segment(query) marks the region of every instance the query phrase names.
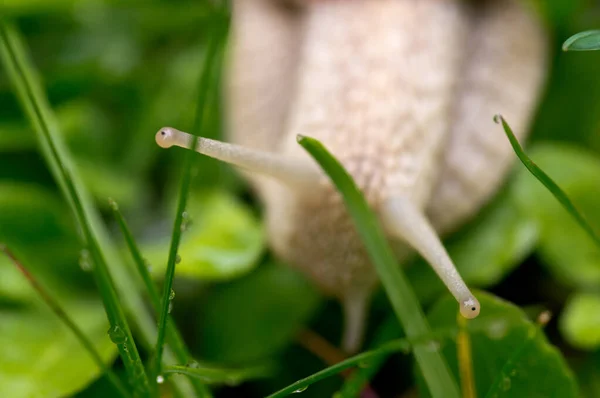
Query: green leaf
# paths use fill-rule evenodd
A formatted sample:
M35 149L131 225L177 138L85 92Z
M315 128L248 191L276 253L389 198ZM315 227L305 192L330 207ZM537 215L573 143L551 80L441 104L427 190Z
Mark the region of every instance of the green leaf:
M271 264L265 264L249 275L217 288L207 299L202 309L204 313L200 329L201 337L201 357L210 360L230 364L240 364L268 358L289 344L299 329L308 319L315 310L319 302L319 296L314 287L298 273L287 267Z
M565 41L562 47L563 51L592 51L600 49L600 30L588 30L590 31L585 31L575 34Z
M576 293L568 302L561 315L560 322L560 329L563 335L570 344L580 349L589 350L594 350L600 347L600 293Z
M560 280L574 286L581 287L600 286L600 247L570 214L561 205L548 190L532 177L526 169L521 169L516 176L511 194L523 213L538 223L540 232L538 252L543 261L556 276ZM597 199L600 195L600 159L590 152L572 146L546 143L537 145L529 151L531 157L561 188L572 200L594 230L600 228L600 208L597 204Z
M46 307L42 304L34 308L9 309L0 307L0 340L5 343L0 345L0 396L15 398L42 398L68 396L83 388L100 375L100 370L68 328ZM116 353L116 347L108 337L107 331L109 326L99 300L72 300L63 304L65 309L93 342L96 349L106 362L113 360Z
M408 338L431 333L429 326L423 315L422 310L410 284L398 265L396 258L377 219L349 174L318 140L306 137L298 137L299 142L319 164L328 175L341 194L372 262L399 321L403 328ZM458 388L455 381L449 371L446 363L436 350L429 350L423 347L416 347L414 351L415 357L428 386L435 397L458 397Z
M221 191L209 191L191 196L186 211L189 219L181 241L179 252L181 261L177 266L177 275L205 280L222 281L238 277L250 271L258 264L258 260L265 250L265 236L262 226L247 206L241 203L231 195ZM142 250L152 265L152 271L154 275L161 275L164 271L167 258L168 241L158 243L146 244Z
M577 386L572 373L558 350L549 343L537 325L533 324L519 308L490 294L478 292L478 298L486 313L466 323L471 343L473 368L477 396L502 397L546 397L551 396L564 398L578 397ZM427 316L434 329L458 328L454 298L447 295L434 305ZM441 349L455 375L459 375L456 341L443 344Z

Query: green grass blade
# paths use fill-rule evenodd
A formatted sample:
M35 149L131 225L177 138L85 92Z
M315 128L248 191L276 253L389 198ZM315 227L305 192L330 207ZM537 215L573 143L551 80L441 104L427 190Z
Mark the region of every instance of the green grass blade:
M384 363L386 358L384 355L370 361L368 367L360 367L346 380L337 394L340 398L350 398L360 396L360 393L371 379L379 370ZM397 322L394 316L390 316L377 331L372 343L374 347L381 346L398 336L397 335L398 329Z
M408 352L412 346L406 339L390 342L382 346L375 350L367 351L352 357L295 382L288 386L268 396L267 398L281 398L296 392L302 392L311 385L319 381L337 374L347 369L364 364L369 364L373 361L381 360L390 354L397 352Z
M501 115L497 115L493 118L496 123L501 124L516 154L520 160L533 176L544 185L561 204L572 216L594 241L600 247L600 238L591 226L577 209L570 199L552 179L543 171L526 155L509 125Z
M126 242L128 248L132 256L138 272L141 276L150 298L151 303L157 315L161 308L161 303L159 293L133 235L120 211L117 203L113 200L109 198L109 204L111 208ZM187 347L183 339L171 317L169 316L167 321L166 330L167 340L178 362L185 364L190 362L191 356ZM191 380L194 388L198 396L210 396L208 389L202 384L201 380L196 378Z
M182 374L196 380L201 380L206 383L211 384L216 384L237 385L246 381L269 377L273 370L271 366L257 366L240 369L234 369L210 367L205 367L198 364L190 366L165 366L163 374Z
M142 396L149 396L150 392L147 376L118 297L103 253L84 206L79 188L74 181L64 149L60 147L56 132L52 130L48 112L44 112L45 98L41 95L42 90L33 77L32 67L25 61L25 51L16 31L3 19L0 23L0 51L10 79L15 87L17 95L31 122L48 157L55 176L65 196L73 208L95 266L92 271L110 323L111 338L116 344L135 392Z
M410 284L399 266L392 250L376 217L371 210L352 178L342 166L325 148L319 141L306 137L298 137L299 142L320 165L328 175L342 195L351 216L355 224L400 323L403 327L408 338L423 335L430 334L430 329L417 299ZM433 397L443 397L450 398L459 396L457 384L439 350L431 350L424 347L416 347L414 351L415 357L430 391Z
M203 64L201 68L198 91L198 99L195 120L191 132L194 136L190 146L190 150L186 151L183 163L183 174L181 179L174 223L165 275L162 298L162 307L159 315L158 332L153 370L159 375L161 370L161 361L164 345L166 326L176 262L178 257L178 250L182 233L183 214L186 208L190 186L194 173L196 153L192 149L196 147L197 137L203 128L207 117L210 89L211 85L217 57L224 41L223 25L216 23L213 33L209 39ZM228 22L225 22L225 29L228 29ZM219 17L218 22L222 22Z
M60 320L69 328L79 341L84 348L89 354L100 370L104 372L108 380L118 392L120 397L128 398L132 396L125 387L121 380L104 362L102 358L95 348L93 344L76 324L62 308L60 304L55 300L49 292L45 290L41 284L37 280L28 270L4 244L0 244L0 248L13 263L18 270L22 273L29 283Z
M591 51L600 50L600 30L590 30L588 31L581 32L572 36L565 41L562 47L563 51Z

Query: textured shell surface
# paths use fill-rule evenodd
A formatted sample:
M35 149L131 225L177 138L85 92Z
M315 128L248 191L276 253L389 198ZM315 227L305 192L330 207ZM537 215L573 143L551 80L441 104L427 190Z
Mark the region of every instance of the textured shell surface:
M455 229L478 210L496 190L511 163L512 155L509 144L491 121L494 113L503 113L523 139L545 76L545 35L537 19L516 0L497 0L470 2L462 0L363 0L335 1L238 0L234 2L229 68L227 74L228 141L241 145L311 161L295 141L298 134L318 138L347 168L376 212L382 202L399 196L410 200L426 214L440 233ZM341 199L325 176L309 189L297 189L257 175L248 175L265 205L270 242L275 252L291 265L301 269L326 292L344 300L353 295L367 296L376 284L376 276Z

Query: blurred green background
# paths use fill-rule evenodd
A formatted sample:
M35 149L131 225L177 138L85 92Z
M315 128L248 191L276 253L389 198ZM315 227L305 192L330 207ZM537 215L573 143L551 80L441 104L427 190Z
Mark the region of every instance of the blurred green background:
M102 213L125 262L131 261L109 209L108 196L116 200L131 226L158 281L164 272L182 158L180 149L163 151L154 143L154 134L162 125L190 128L197 98L196 88L208 29L215 21L207 1L4 0L1 13L16 22L27 44L77 168ZM177 269L173 313L197 359L235 366L266 361L283 365L268 379L215 389L217 396L262 396L324 367L323 362L300 346L296 333L307 326L337 346L341 330L341 315L337 304L320 296L299 274L277 264L266 249L260 209L244 182L228 167L199 155L199 167L187 211L190 216L180 252L182 260ZM555 314L545 331L550 342L560 349L584 396L600 396L600 250L538 182L517 163L502 191L477 219L447 240L447 246L467 282L516 304L533 317L543 308ZM41 282L50 289L94 341L106 359L116 358L116 350L106 335L106 317L91 278L73 215L58 189L40 153L35 135L14 95L8 76L0 70L0 240L13 249ZM585 29L600 28L600 6L591 0L535 1L549 28L553 50L548 82L526 149L533 160L563 187L596 229L600 231L600 52L561 53L561 43L571 35ZM0 396L21 397L77 396L82 397L110 396L109 387L86 353L7 260L0 256ZM448 294L428 266L418 259L406 269L426 309L432 308L431 324L444 324L439 309ZM396 396L412 389L411 358L394 354L374 379L371 386L383 396ZM210 111L205 136L222 136L219 76L215 74L210 96ZM367 336L367 346L391 312L383 293L373 303ZM332 378L310 387L305 396L329 396L340 387L341 378ZM487 351L488 341L474 341L474 350ZM393 337L402 336L394 325Z

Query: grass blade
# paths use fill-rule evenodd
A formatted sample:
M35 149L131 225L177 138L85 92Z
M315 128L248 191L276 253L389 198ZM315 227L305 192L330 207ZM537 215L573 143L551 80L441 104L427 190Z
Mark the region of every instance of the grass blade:
M95 348L93 344L71 318L67 314L60 305L42 286L37 280L28 270L4 244L0 244L0 248L13 263L17 269L21 272L30 284L36 291L42 299L65 325L69 328L89 354L100 370L104 372L108 380L118 392L121 397L127 398L132 397L117 375L104 362L102 358Z
M232 386L240 384L246 381L269 377L272 372L272 367L268 366L258 366L241 369L216 368L211 366L207 367L197 364L191 366L166 366L163 372L165 374L182 374L196 380L201 380L206 383L213 384L224 384Z
M97 237L82 201L82 196L73 178L64 149L60 148L56 132L52 130L48 112L44 112L45 99L42 95L40 86L33 78L32 68L25 61L25 51L16 31L3 19L0 23L0 44L3 60L18 97L36 131L39 140L47 155L55 176L66 198L72 206L95 266L92 271L110 323L110 337L116 344L136 394L149 397L150 392L147 376L118 297Z
M281 398L296 392L302 392L311 385L319 381L337 374L347 369L358 366L363 363L367 363L371 361L381 359L394 352L408 352L411 346L408 340L403 339L387 343L375 350L367 351L352 357L295 382L288 386L270 395L266 398Z
M386 357L382 356L370 361L368 367L359 367L344 383L336 395L340 398L348 398L360 396L361 391L366 387L368 383L384 364ZM394 316L392 315L383 323L377 331L373 343L374 346L380 346L392 340L397 337L398 329L397 322Z
M501 124L516 154L520 160L533 176L544 185L561 204L575 219L578 223L594 241L600 248L600 238L591 226L577 209L570 199L552 179L543 171L526 155L509 125L501 115L497 115L493 118L496 123Z
M591 30L578 33L572 36L565 41L562 47L563 51L591 51L600 50L600 30Z
M120 211L117 203L113 200L109 198L109 204L113 212L115 218L124 237L129 250L132 256L138 272L141 276L150 298L151 303L157 315L161 308L161 303L159 293L134 238L125 220ZM175 325L170 315L167 320L166 331L168 342L178 362L185 364L190 362L191 356L187 347L181 335ZM207 388L203 385L200 379L192 379L192 384L198 396L209 396L211 395Z
M178 256L178 250L182 233L183 214L186 208L190 186L195 167L194 163L196 156L193 150L186 151L183 167L183 174L181 179L174 223L165 275L162 298L162 307L159 315L158 334L155 349L155 354L153 369L158 377L160 375L166 327L176 263ZM228 26L228 21L223 24L221 18L216 18L214 31L208 41L205 58L201 69L199 82L196 115L193 127L190 131L194 136L189 149L196 148L197 137L204 126L207 115L211 82L220 48L223 43Z
M320 165L330 178L342 195L347 207L376 270L399 321L403 328L408 338L423 335L430 334L430 329L413 290L398 264L393 252L386 240L384 233L377 220L352 178L342 166L325 148L319 141L306 137L298 137L299 142ZM443 397L450 398L459 396L457 384L444 359L437 349L433 350L423 347L416 347L414 351L415 357L430 391L433 397Z

